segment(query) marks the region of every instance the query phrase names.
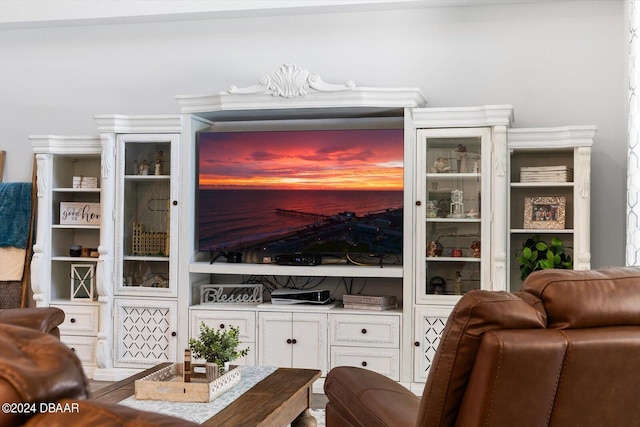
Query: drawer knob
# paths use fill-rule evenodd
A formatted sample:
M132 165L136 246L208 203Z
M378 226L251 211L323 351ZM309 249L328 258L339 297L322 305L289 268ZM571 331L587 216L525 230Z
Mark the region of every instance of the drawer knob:
M176 337L177 335L177 334L174 330L171 334L172 337Z
M70 321L70 323L75 323L76 321L76 319L75 318L71 318Z
M365 361L364 361L360 364L364 367L368 366L367 365L367 362Z
M415 347L419 347L420 346L420 342L418 341L417 340L414 344Z
M366 334L367 333L367 329L363 328L361 331L362 334Z
M220 324L219 328L221 329L225 329L225 324L221 323L223 324Z
M76 352L75 348L71 347L70 346L70 350L75 353Z

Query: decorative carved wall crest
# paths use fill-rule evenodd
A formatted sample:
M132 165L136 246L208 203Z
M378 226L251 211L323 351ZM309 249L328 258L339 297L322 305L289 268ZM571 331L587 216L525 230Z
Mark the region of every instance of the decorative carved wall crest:
M232 86L227 92L231 94L245 94L268 93L275 97L289 98L302 97L306 96L309 89L325 92L350 90L356 87L354 81L349 81L344 85L337 85L324 82L317 74L311 73L307 70L294 64L285 64L270 74L263 76L256 85L244 88L239 88Z

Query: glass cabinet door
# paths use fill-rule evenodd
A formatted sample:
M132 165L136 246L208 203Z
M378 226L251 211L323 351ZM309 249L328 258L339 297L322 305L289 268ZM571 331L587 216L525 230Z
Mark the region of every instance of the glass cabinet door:
M171 262L172 248L172 238L175 220L171 216L175 199L175 185L172 173L175 169L173 159L177 159L177 135L130 135L118 135L118 147L120 151L120 196L117 203L119 207L118 218L120 270L116 277L120 282L118 288L121 294L175 294L175 272Z
M490 130L483 128L462 129L426 129L418 131L418 157L423 169L419 175L417 202L418 254L425 261L418 264L419 294L416 301L425 302L445 296L459 296L470 290L483 288L483 282L487 281L490 269L483 260L491 259L485 255L491 249L489 228L490 224Z

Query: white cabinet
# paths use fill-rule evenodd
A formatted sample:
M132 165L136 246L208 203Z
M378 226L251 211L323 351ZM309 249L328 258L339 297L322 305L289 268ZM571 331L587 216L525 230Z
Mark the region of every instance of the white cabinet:
M190 338L198 338L200 325L203 323L208 327L218 330L224 330L234 326L239 328L240 349L248 348L249 351L247 355L232 362L233 364L244 365L252 365L256 364L256 313L254 309L246 310L229 310L222 307L210 307L199 305L190 308Z
M115 291L117 295L132 295L177 296L177 267L174 262L177 252L177 197L178 185L174 177L177 170L178 145L179 135L173 134L116 134L118 170L116 214L116 284Z
M522 282L520 264L517 258L527 240L534 239L550 245L554 238L560 240L568 255L572 257L573 269L579 270L591 268L590 239L590 169L591 147L596 130L596 126L573 126L556 128L512 129L508 130L509 164L509 252L509 290L518 291Z
M100 324L103 315L98 299L106 296L104 266L110 264L112 256L109 244L105 245L105 231L110 218L103 213L110 209L108 199L102 192L109 190L108 181L111 173L104 165L102 158L103 147L100 138L91 136L50 136L31 136L30 140L36 157L37 191L37 229L31 264L31 285L36 306L57 306L65 312L65 321L60 327L62 341L71 347L81 359L86 373L90 378L97 363L95 355L99 334L106 331Z
M183 327L179 327L178 281L179 177L179 138L181 123L179 116L145 116L99 115L95 117L102 144L110 149L104 153L104 161L114 171L109 182L110 190L106 196L111 198L111 208L106 215L112 220L104 230L111 239L108 244L113 250L113 259L102 275L109 278L105 285L106 298L102 298L101 317L105 323L103 334L99 334L97 358L99 363L94 378L104 380L116 380L130 375L136 371L164 361L176 361L181 338L186 342L188 333L187 314L185 309Z
M449 295L458 296L470 290L490 287L491 276L490 261L491 242L491 129L487 127L477 128L435 129L418 129L416 144L419 162L416 186L417 190L416 240L416 250L421 260L418 265L416 299L419 303Z
M328 364L328 321L327 314L323 313L285 312L258 312L259 325L258 330L258 364L285 367L318 369L322 370L322 376L326 375Z
M98 246L100 245L101 225L100 221L86 221L84 213L90 209L94 212L99 211L101 200L101 159L102 147L99 137L35 136L29 137L36 157L38 209L37 231L32 264L32 285L35 303L39 306L47 306L53 301L71 302L71 265L79 263L91 265L95 268L98 263ZM84 179L88 181L91 176L91 186L84 186L79 180ZM94 287L101 277L94 277L93 283Z
M60 333L60 340L68 346L79 358L88 377L92 377L93 372L96 366L96 354L97 336L99 328L99 307L97 303L87 303L82 305L76 304L52 304L52 306L59 308L65 312L65 320L59 325Z
M454 307L451 306L447 307L443 306L422 306L415 309L414 320L414 357L413 382L421 383L425 383L431 366L449 315Z
M378 372L395 380L400 381L400 329L401 317L399 313L369 314L333 314L329 314L330 322L330 357L331 367L342 366L358 366Z
M115 315L115 355L114 366L121 368L143 368L155 365L162 362L175 361L177 354L177 302L173 300L128 299L122 298L116 298L114 307Z
M242 343L252 349L243 363L316 368L323 371L342 364L364 366L416 387L425 380L447 317L462 294L474 289L518 291L520 282L515 254L530 236L560 237L571 250L576 270L590 268L589 213L590 156L595 128L590 126L543 129L510 129L514 109L508 105L450 108L427 108L419 88L362 88L352 84L327 84L317 75L290 63L261 78L259 84L208 95L178 96L181 115L136 116L96 115L99 137L31 137L37 161L38 210L37 235L31 267L33 296L38 306L61 305L70 318L88 317L77 325L62 325L63 340L83 352L83 362L95 364L94 379L117 380L158 362L180 360L189 338L197 335L200 321L215 327L240 326ZM392 265L373 265L331 255L332 261L311 267L303 265L278 265L271 256L247 252L241 263L209 262L212 254L200 247L199 140L202 132L312 129L325 130L371 128L404 129L403 173L402 256ZM257 281L270 289L295 284L298 278L317 280L333 289L338 301L344 292L392 293L400 303L398 311L358 313L338 307L324 310L265 305L216 307L200 304L198 283L230 284ZM526 215L529 198L558 198L565 202L562 226L553 229ZM95 301L72 300L70 286L71 265L79 261L95 267ZM98 225L62 224L60 203L99 203L101 217ZM538 177L526 182L521 179L522 169L550 166L573 170L573 177L563 182ZM97 188L75 188L73 177L97 177ZM89 256L71 257L68 250L73 244L92 249ZM359 228L369 233L384 222L376 221ZM358 280L366 284L361 291L353 286Z

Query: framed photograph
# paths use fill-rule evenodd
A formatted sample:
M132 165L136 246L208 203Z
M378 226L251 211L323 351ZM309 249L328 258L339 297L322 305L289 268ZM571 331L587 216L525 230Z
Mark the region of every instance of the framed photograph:
M566 196L554 196L552 197L525 197L524 204L524 229L565 229Z

